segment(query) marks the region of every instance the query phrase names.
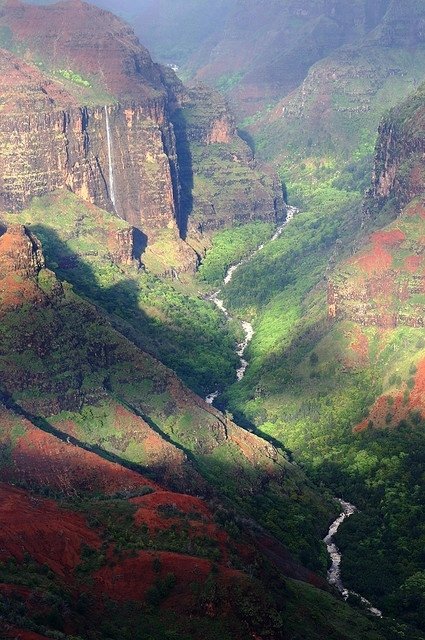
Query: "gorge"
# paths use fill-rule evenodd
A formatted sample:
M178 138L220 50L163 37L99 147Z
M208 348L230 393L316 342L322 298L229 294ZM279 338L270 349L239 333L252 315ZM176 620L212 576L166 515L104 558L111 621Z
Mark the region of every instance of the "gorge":
M249 363L244 357L245 352L253 338L254 334L254 329L251 323L245 320L241 320L241 325L245 335L244 340L238 344L236 353L240 359L240 365L236 372L237 381L242 381ZM242 265L248 263L258 252L262 251L266 243L262 243L249 255L243 258L237 263L229 267L223 280L223 284L226 285L230 283L236 270ZM299 211L294 207L287 205L285 221L277 229L273 234L270 240L271 243L278 238L282 233L287 225ZM221 289L210 295L209 298L225 316L228 321L232 318L224 305L224 301L219 296L221 293ZM206 400L207 404L212 404L219 395L219 391L215 391L207 395Z
M425 520L424 149L424 42L425 0L226 0L146 0L44 1L0 0L0 637L9 640L347 640L425 640L424 524Z

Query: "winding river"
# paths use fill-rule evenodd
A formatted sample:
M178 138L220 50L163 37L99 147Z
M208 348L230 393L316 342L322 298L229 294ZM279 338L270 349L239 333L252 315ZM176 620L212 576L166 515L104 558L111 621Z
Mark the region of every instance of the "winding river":
M341 594L345 600L351 595L359 599L362 604L375 616L382 617L382 612L371 604L368 600L355 592L344 587L341 576L341 562L342 556L334 540L339 528L343 522L358 510L355 506L341 499L337 499L342 508L340 515L331 525L324 541L331 559L331 565L327 576L329 584L333 585ZM242 321L242 326L245 336L243 341L237 345L236 352L240 359L240 365L236 372L237 380L242 381L249 363L244 357L246 350L254 336L254 329L251 323L247 321ZM223 281L224 286L229 284L239 267L251 261L253 257L263 250L267 243L262 243L251 254L234 265L230 266ZM273 242L281 235L287 225L299 211L294 207L288 207L286 220L276 231L268 242ZM209 299L218 307L228 320L232 318L220 296L222 288L211 295ZM205 397L206 402L211 405L220 395L220 391L216 390Z
M329 554L332 562L330 569L328 571L328 581L331 585L335 586L342 595L345 600L351 595L359 599L363 606L369 610L374 615L378 617L382 617L382 612L371 604L368 600L357 593L344 587L341 576L341 562L342 556L334 540L334 537L343 522L357 511L355 506L341 499L337 499L343 509L338 517L331 525L327 535L324 539Z
M241 322L245 336L242 342L237 345L236 352L240 359L240 365L236 372L237 381L242 381L249 363L244 357L246 350L253 338L254 334L254 330L252 324L246 320ZM230 283L235 272L243 265L251 261L255 255L264 249L266 242L258 246L250 255L244 258L236 264L229 267L222 284L226 285ZM288 206L286 219L284 223L278 227L272 238L267 242L273 242L281 235L284 229L298 211L295 207ZM209 299L218 307L228 320L232 319L220 296L222 288L211 295ZM217 390L207 395L205 399L208 404L213 404L214 400L219 396L219 391Z

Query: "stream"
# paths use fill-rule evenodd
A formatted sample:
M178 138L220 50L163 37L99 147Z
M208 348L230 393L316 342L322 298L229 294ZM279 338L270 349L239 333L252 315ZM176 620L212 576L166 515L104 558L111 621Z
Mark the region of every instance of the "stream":
M344 587L341 576L341 565L342 555L334 541L334 537L342 523L358 510L355 506L341 499L337 499L343 509L338 517L331 525L324 541L331 559L331 565L327 575L328 582L336 588L346 601L350 595L359 599L362 604L369 612L378 617L382 617L382 612L371 604L368 600L357 593ZM251 323L247 321L241 321L242 326L245 336L243 341L237 345L236 352L240 360L240 365L236 372L237 380L242 381L249 363L244 357L245 351L254 337L254 329ZM256 254L263 250L267 243L262 243L251 254L244 258L236 264L229 267L223 281L224 286L229 284L239 267L251 261ZM288 207L286 221L279 226L273 236L268 242L272 242L279 238L287 224L298 213L298 209L294 207ZM209 298L220 310L230 322L232 317L225 306L224 301L220 296L222 288L215 292ZM211 405L220 395L220 391L216 390L205 397L206 402Z
M356 507L348 502L338 499L343 511L331 525L327 535L324 539L328 552L331 558L332 563L327 575L329 584L333 585L342 595L346 601L350 595L354 596L360 600L362 604L366 608L374 615L378 617L382 617L382 612L371 604L368 600L357 593L344 587L341 576L341 565L342 555L334 541L334 537L342 523L357 511Z
M249 363L244 357L245 352L253 338L254 334L254 330L252 324L246 320L241 322L245 336L242 342L237 345L236 352L240 360L240 365L235 373L238 381L242 381ZM255 255L262 251L267 243L263 243L258 246L250 255L244 258L236 264L229 267L224 278L223 283L225 285L229 284L239 267L251 261ZM272 242L279 238L287 224L291 221L296 213L298 213L298 209L294 207L288 206L286 219L284 223L279 226L272 237L268 242ZM220 310L230 322L232 318L224 304L224 302L220 297L222 288L211 295L209 298ZM207 395L205 399L208 404L213 404L214 400L219 396L219 391L217 390Z

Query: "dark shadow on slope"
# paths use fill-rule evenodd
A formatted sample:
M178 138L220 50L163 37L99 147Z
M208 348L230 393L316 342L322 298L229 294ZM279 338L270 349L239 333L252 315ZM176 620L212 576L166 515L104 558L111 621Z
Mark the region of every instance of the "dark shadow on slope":
M8 409L27 420L43 431L51 435L65 443L95 454L107 461L117 464L125 468L145 476L158 479L152 468L143 466L124 459L110 451L103 448L98 445L92 445L85 442L56 428L46 419L40 416L33 415L27 411L20 405L15 402L11 397L2 391L0 391L0 402Z
M181 189L177 190L178 198L178 224L181 238L186 240L188 227L188 221L193 209L193 189L194 185L193 172L193 162L188 135L187 123L182 109L178 109L173 115L171 119L174 129L176 141L176 147L178 159L178 181Z
M237 132L238 136L248 145L252 153L253 159L255 158L256 152L256 145L255 138L250 134L248 130L244 129L239 129L238 127Z
M214 352L222 339L222 334L212 331L206 335L204 325L200 322L198 327L193 316L192 323L181 322L177 317L175 325L173 315L168 322L147 315L139 305L144 292L143 287L149 286L135 270L134 279L124 278L121 281L106 287L99 282L91 265L81 256L72 251L52 227L36 224L29 227L41 241L47 264L59 277L73 285L77 293L106 311L115 329L134 342L137 346L153 356L169 367L192 389L200 395L206 395L213 388L221 388L233 382L238 358L228 356L233 353L233 344L228 353L222 350L223 356L220 363L220 369L214 372L209 353ZM140 248L144 236L136 234L136 246ZM186 307L182 311L189 313ZM222 357L216 353L215 357Z
M142 256L145 251L147 247L148 241L148 236L139 229L135 227L133 229L133 256L135 260L137 260L138 264L140 265L142 261Z

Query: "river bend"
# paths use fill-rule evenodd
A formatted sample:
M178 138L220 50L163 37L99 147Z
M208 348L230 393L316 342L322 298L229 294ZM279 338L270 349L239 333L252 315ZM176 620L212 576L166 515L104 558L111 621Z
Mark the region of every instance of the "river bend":
M234 265L229 267L224 278L223 283L225 285L229 284L239 267L249 262L270 242L272 242L279 238L287 224L292 220L294 216L299 211L294 207L288 206L286 219L284 223L279 226L270 240L266 243L261 244L249 255ZM237 346L236 352L240 360L240 365L235 373L238 381L242 381L249 363L244 357L246 350L253 338L255 332L251 323L247 321L243 320L242 325L245 337ZM218 307L228 320L232 319L220 296L222 288L211 295L209 299ZM219 395L219 391L217 390L207 395L206 400L207 404L212 404Z
M357 597L365 607L374 615L378 617L382 617L382 612L371 604L368 600L357 593L353 591L348 590L343 584L341 576L341 565L342 555L335 542L334 537L342 523L357 511L356 507L348 502L338 499L338 501L342 507L342 511L338 517L331 525L327 535L324 539L329 554L331 558L331 566L328 572L328 582L336 588L342 595L345 600L351 595Z

